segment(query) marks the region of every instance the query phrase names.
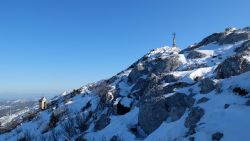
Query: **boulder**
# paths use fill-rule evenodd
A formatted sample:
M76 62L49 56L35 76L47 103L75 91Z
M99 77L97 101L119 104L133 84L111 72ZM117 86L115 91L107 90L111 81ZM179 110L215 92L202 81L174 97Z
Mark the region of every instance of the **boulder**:
M146 74L150 74L154 73L155 75L159 75L163 73L168 73L175 70L181 65L184 64L180 60L178 55L173 55L163 58L158 58L154 60L148 60L140 62L134 67L128 77L129 78L129 82L134 83L144 75Z
M153 60L155 61L149 63L148 65L149 65L148 67L152 68L151 72L157 75L164 73L168 73L175 70L181 65L184 64L179 60L179 56L177 55L171 55L173 56L169 56L163 59L161 58L157 60Z
M162 124L162 122L168 119L171 121L175 121L181 118L182 116L185 112L187 108L192 106L194 102L194 99L184 94L177 93L166 98L164 97L153 97L148 99L144 99L144 101L140 103L140 107L139 118L138 117L140 127L146 132L144 133L150 134Z
M169 83L178 81L178 77L177 77L172 74L168 74L164 76L161 78L161 82L162 81L166 83Z
M113 136L110 140L111 141L122 141L122 139L117 135Z
M219 65L218 66L215 71L217 74L216 78L220 79L229 78L229 77L238 75L248 71L250 71L250 62L248 60L241 56L235 55L237 56L234 56L230 57L225 60Z
M133 87L131 90L131 92L134 96L139 97L143 96L145 90L148 86L150 82L149 81L149 80L141 78L137 81L137 82Z
M126 105L122 104L121 101L117 104L117 114L120 115L124 115L129 112L130 112L131 108Z
M228 109L230 106L230 104L225 104L224 107L224 109Z
M190 51L187 56L186 58L189 59L196 59L206 57L206 54L200 52L195 50L191 51Z
M134 83L141 77L145 74L149 73L148 72L147 68L145 68L145 62L139 62L139 63L135 65L135 66L130 73L128 77L129 82Z
M206 94L212 91L216 88L216 84L213 80L209 78L204 78L206 79L202 79L200 83L201 90L200 91L201 94Z
M189 129L187 134L190 135L194 134L195 133L195 129L197 125L197 124L203 116L205 113L205 112L202 108L198 107L195 107L191 108L187 118L186 117L185 124L184 122L185 127Z
M151 84L149 88L148 86L148 90L146 90L146 92L143 96L143 98L148 97L156 97L164 95L170 93L174 93L175 91L175 89L180 88L188 87L194 84L190 84L185 82L175 82L177 83L172 83L165 86L152 83L152 86Z
M204 103L208 101L209 99L205 97L203 97L197 101L197 104Z
M235 87L234 89L233 87L233 92L241 96L246 96L249 92L245 89L239 87Z
M180 71L188 71L200 68L208 67L207 63L200 63L194 62L196 63L189 64L183 67L178 69Z
M220 132L217 132L213 134L212 137L212 141L219 141L223 138L224 134Z
M236 48L235 51L237 54L241 54L246 55L250 54L250 40L247 40L247 41L243 43L240 47Z
M94 128L96 131L99 131L103 129L110 124L110 117L109 119L108 115L104 114L100 116L102 117L98 118L100 119L96 121Z

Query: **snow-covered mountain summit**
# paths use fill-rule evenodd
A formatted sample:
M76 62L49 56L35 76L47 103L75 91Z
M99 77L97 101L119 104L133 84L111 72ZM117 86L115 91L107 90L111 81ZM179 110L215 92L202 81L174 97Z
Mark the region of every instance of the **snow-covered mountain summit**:
M134 63L127 69L121 72L109 79L86 85L78 89L63 94L52 99L49 104L47 110L33 113L21 123L12 127L13 129L0 135L0 140L74 140L81 141L85 140L96 141L106 140L117 141L131 141L135 140L156 141L234 141L238 140L247 141L250 139L250 135L248 132L250 129L250 98L249 94L250 88L249 82L250 78L250 27L240 29L228 28L223 32L213 34L205 38L200 42L189 47L183 50L176 48L166 47L154 49Z

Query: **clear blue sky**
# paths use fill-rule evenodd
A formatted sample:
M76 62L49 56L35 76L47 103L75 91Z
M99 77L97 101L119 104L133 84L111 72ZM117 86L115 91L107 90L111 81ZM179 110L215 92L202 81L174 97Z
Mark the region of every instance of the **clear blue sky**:
M10 95L14 96L18 95L20 96L48 94L56 94L66 90L79 87L89 82L93 82L113 75L124 69L150 50L154 48L160 47L164 44L171 44L171 36L172 32L177 32L177 43L179 47L184 48L191 44L199 41L204 37L214 32L223 31L225 27L232 26L240 28L250 25L250 1L244 0L134 0L4 0L0 2L0 98Z

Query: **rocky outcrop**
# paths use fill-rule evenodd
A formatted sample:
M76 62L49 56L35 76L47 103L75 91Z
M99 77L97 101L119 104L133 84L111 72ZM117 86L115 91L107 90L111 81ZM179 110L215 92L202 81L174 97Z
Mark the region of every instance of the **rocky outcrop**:
M146 74L149 75L152 73L159 75L163 73L168 73L175 70L176 69L181 65L183 64L182 61L179 60L179 56L177 55L173 55L165 58L158 58L154 60L148 60L138 63L136 67L132 69L131 73L129 75L129 81L131 82L135 82L139 79L144 75Z
M202 80L201 79L200 86L201 88L200 93L202 94L206 94L214 90L215 88L216 83L211 79L210 78L206 78Z
M94 128L96 131L102 130L103 129L108 125L110 124L110 117L109 119L108 115L104 114L100 117L100 119L96 121Z
M128 77L129 82L133 83L137 81L141 77L149 72L148 71L148 70L145 65L145 62L140 62L137 64L136 65L132 70Z
M213 134L212 137L212 141L219 141L223 138L224 134L220 132L217 132Z
M169 83L178 81L178 77L177 77L172 74L168 74L164 76L163 76L161 80L162 82Z
M129 112L131 108L130 109L130 105L129 107L124 105L120 102L117 104L117 114L119 115L123 115Z
M242 56L238 55L234 56L233 56L225 60L217 67L215 71L217 72L217 76L216 77L220 79L229 78L229 77L238 75L245 72L250 71L250 62Z
M139 124L144 131L148 134L152 133L152 132L160 126L162 122L168 119L170 121L175 121L181 118L184 113L186 109L192 106L194 102L194 99L184 94L177 93L173 95L166 98L164 97L152 97L154 98L144 100L140 105L140 109L139 116L138 121L139 119Z
M218 42L222 37L223 39L224 33L215 33L205 38L200 42L199 43L189 47L181 51L180 53L182 53L196 49L208 44L216 42Z
M247 55L250 54L250 40L247 40L247 41L243 43L240 47L236 48L235 51L237 54Z
M185 121L185 127L189 129L187 135L191 135L195 133L195 129L197 125L197 124L203 116L205 113L205 112L202 108L198 107L194 107L192 108L191 108L188 116Z
M200 42L197 44L191 46L181 51L180 53L183 53L191 51L201 47L212 43L221 45L224 44L232 44L237 43L237 42L246 40L250 39L250 31L246 28L245 28L241 30L237 30L234 28L226 28L224 32L217 33L213 33L213 34L205 38Z
M207 102L209 99L205 97L203 97L197 101L197 104L199 104Z
M221 39L220 39L218 43L221 44L233 44L240 41L246 40L250 38L250 34L249 32L245 32L239 31L241 32L233 32L225 36Z
M201 58L206 57L206 54L204 54L198 51L194 50L195 51L190 51L187 56L186 58L189 59L197 59Z
M149 81L149 80L141 78L137 81L137 82L133 87L131 90L132 95L136 97L138 100L139 98L139 97L143 96L144 93L146 88L147 88L150 82Z

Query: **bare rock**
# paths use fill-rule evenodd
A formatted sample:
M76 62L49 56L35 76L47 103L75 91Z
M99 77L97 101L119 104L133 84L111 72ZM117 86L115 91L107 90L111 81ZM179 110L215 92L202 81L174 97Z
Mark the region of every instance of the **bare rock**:
M229 58L228 58L225 60L217 67L215 71L217 72L217 76L216 77L220 79L229 78L229 77L238 75L248 71L250 71L250 62L246 59L241 56L233 56Z
M184 124L186 128L189 128L189 130L187 134L190 135L194 134L195 133L195 129L197 125L197 124L203 116L205 113L205 112L202 108L198 107L193 107L195 108L191 108L188 116L186 119Z
M153 97L150 99L145 99L145 101L140 104L140 106L139 119L138 117L140 127L145 131L145 133L149 134L151 133L161 125L163 121L165 121L168 117L170 121L175 121L179 119L180 119L185 112L187 108L192 106L194 102L194 99L184 94L177 93L167 98L163 97Z
M205 97L203 97L197 101L197 104L204 103L208 101L209 99Z
M100 117L100 119L96 121L94 128L96 131L99 131L103 129L108 125L110 124L110 117L109 119L108 115L104 114Z
M187 54L187 59L196 59L206 57L206 54L202 53L198 51L194 50L195 51L190 51L188 55Z
M216 84L213 80L209 78L204 78L206 79L201 80L200 84L201 83L200 85L201 89L200 93L202 94L206 94L212 91L216 88Z
M212 135L212 140L215 141L219 141L223 138L224 134L220 132L217 132Z
M245 55L250 54L250 40L247 40L247 41L243 43L240 47L236 48L235 51L237 54L241 54Z

